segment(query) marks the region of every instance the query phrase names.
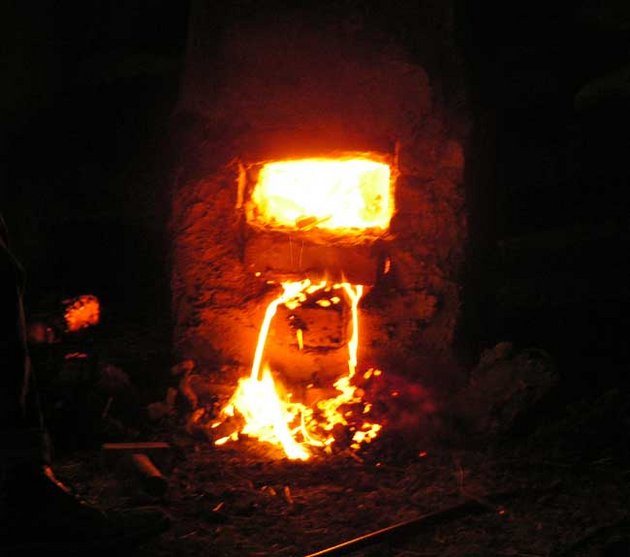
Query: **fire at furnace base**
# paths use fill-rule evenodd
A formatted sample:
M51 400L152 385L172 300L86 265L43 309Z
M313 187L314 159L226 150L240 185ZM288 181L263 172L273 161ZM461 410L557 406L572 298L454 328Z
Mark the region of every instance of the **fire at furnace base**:
M239 380L238 386L227 405L221 411L221 421L215 422L213 428L238 418L244 424L214 442L217 446L245 435L281 447L289 459L309 460L316 450L330 451L335 439L334 430L340 427L346 428L352 436L351 448L359 449L362 444L371 442L381 430L381 425L365 420L372 406L362 398L363 393L352 382L357 370L357 358L359 343L359 326L358 305L364 290L363 285L355 285L345 282L335 284L325 281L314 284L308 279L300 281L287 281L282 283L283 292L268 305L260 330L250 376ZM270 326L279 306L284 305L290 309L295 309L307 301L309 296L322 291L329 294L332 301L338 291L342 291L350 305L352 320L350 338L348 342L348 371L333 384L338 393L335 397L317 401L312 407L291 400L291 393L282 394L274 380L270 368L264 363L264 352ZM380 370L368 370L368 373L381 373Z

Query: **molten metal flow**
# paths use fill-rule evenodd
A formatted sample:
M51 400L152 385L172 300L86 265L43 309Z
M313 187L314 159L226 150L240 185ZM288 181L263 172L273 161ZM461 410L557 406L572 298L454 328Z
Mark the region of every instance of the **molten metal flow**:
M261 326L250 376L240 380L237 389L222 412L226 419L238 413L246 422L239 432L280 446L288 458L306 460L312 455L308 447L329 447L335 440L332 431L337 423L350 428L351 411L348 406L362 403L361 398L351 381L356 372L359 335L358 304L363 293L363 286L344 283L332 285L324 281L314 285L307 279L302 281L291 281L282 283L283 293L269 304ZM333 398L319 401L314 409L290 400L290 394L283 396L279 393L269 368L262 365L265 346L271 323L278 307L283 304L292 310L307 300L307 296L323 289L327 291L343 290L349 300L352 314L352 333L348 345L348 372L337 380L334 386L340 393ZM353 426L353 448L358 448L362 442L369 443L378 433L382 426L365 421L359 427ZM215 443L222 444L230 440L237 440L239 431L218 439ZM369 404L364 404L362 414L368 414ZM347 409L344 413L340 410L342 405Z
M353 229L359 231L370 229L387 230L393 213L390 165L363 157L357 158L335 159L317 158L266 163L260 171L257 183L252 193L252 199L255 209L249 217L250 221L265 226L296 229L316 228L349 232Z

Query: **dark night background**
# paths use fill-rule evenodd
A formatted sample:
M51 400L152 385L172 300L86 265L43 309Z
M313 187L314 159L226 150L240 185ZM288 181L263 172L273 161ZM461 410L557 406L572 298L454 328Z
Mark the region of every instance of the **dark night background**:
M626 381L629 321L627 189L630 185L630 9L625 1L554 3L506 3L501 9L463 0L453 2L457 42L463 54L463 70L474 129L467 162L472 234L475 240L471 278L481 301L474 321L481 348L505 339L547 349L558 359L564 379L578 390L591 390ZM28 271L27 307L31 315L48 309L65 296L91 292L101 297L107 318L147 325L168 322L168 224L169 121L175 109L186 45L189 2L137 0L132 2L87 0L83 2L3 2L3 77L0 98L3 156L0 207L10 230L13 250ZM316 9L360 13L369 24L376 24L416 55L430 26L418 3L327 2ZM216 3L216 39L227 24L261 10L280 10L281 2Z

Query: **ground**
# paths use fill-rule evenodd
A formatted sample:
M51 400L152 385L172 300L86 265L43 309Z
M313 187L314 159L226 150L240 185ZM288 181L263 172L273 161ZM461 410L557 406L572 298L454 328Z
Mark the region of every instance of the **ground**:
M306 555L364 534L452 506L467 500L480 503L461 516L424 527L421 523L402 534L395 533L382 542L360 550L357 555L427 556L494 555L534 556L563 555L601 555L601 548L629 531L626 506L630 492L628 470L621 470L611 457L592 461L557 461L516 449L497 451L477 450L432 452L421 458L393 459L370 454L363 463L343 455L318 462L297 464L283 460L273 460L245 445L217 449L207 444L193 443L179 449L175 466L169 474L169 492L158 502L138 492L125 491L112 473L103 473L97 453L81 453L58 464L59 475L72 482L92 502L111 507L125 507L149 503L162 505L174 518L171 530L145 547L139 555L195 555L201 552L221 556Z
M216 447L204 440L194 439L181 428L155 427L153 438L171 443L173 452L162 468L169 480L166 496L155 499L143 493L138 483L107 466L99 448L86 449L68 454L57 463L56 472L90 502L113 509L158 503L174 518L171 530L146 545L137 555L298 556L307 555L370 532L467 502L472 504L458 512L436 517L426 524L421 522L352 553L367 556L451 556L474 555L533 556L629 555L630 548L630 522L626 503L630 500L630 467L624 447L592 445L588 423L611 427L594 410L592 416L577 409L524 437L465 448L408 446L399 439L378 441L357 456L347 452L303 463L288 461L263 446L247 440Z

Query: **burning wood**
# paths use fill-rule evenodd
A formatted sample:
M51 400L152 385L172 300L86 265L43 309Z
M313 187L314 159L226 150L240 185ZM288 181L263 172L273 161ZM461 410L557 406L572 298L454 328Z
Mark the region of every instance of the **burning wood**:
M362 393L352 381L356 373L359 336L358 304L363 293L363 286L346 283L332 284L325 281L315 284L307 280L282 283L283 292L268 305L260 331L250 376L240 380L237 388L229 402L222 410L223 422L238 416L244 420L244 425L216 440L214 444L221 445L230 440L236 440L241 433L282 447L289 459L309 460L313 446L330 451L331 445L343 437L349 437L349 445L356 450L364 443L369 443L377 436L382 425L362 419L370 407L362 401ZM291 393L281 394L267 365L263 363L264 350L271 323L280 304L292 309L305 302L308 296L323 290L332 292L341 290L350 302L352 317L352 333L348 345L348 371L335 382L336 396L318 400L313 407L291 400ZM360 407L355 413L354 406ZM220 421L212 425L218 427Z

